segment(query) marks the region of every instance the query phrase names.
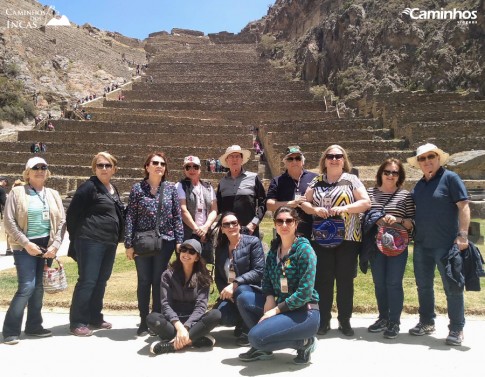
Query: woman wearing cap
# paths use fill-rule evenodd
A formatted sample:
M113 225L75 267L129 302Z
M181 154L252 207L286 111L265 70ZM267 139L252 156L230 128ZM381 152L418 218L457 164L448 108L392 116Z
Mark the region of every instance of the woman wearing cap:
M52 336L51 331L43 328L41 311L43 298L43 272L46 261L56 257L57 251L61 245L65 230L65 216L63 204L58 192L44 186L50 174L47 163L43 158L35 157L27 161L23 175L26 185L13 188L7 198L4 215L4 222L9 242L13 251L13 255L17 272L18 289L9 306L3 326L4 344L15 344L19 342L24 311L27 306L27 318L25 326L25 334L29 336L40 337Z
M398 256L388 256L380 252L375 245L375 233L373 239L375 254L370 256L370 262L379 314L377 321L367 328L369 332L379 332L384 331L384 337L392 339L397 337L399 333L400 318L404 301L403 280L408 254L407 248ZM408 231L411 237L415 212L414 202L408 190L402 189L405 178L404 168L400 160L393 158L388 158L380 166L376 175L376 186L367 190L372 204L371 208L384 211L386 215L379 221L388 224L401 223Z
M117 172L117 159L108 152L100 152L92 159L92 170L95 174L77 188L67 211L67 226L70 237L69 255L78 262L78 280L74 289L70 311L70 334L77 336L92 336L92 329L108 329L112 327L111 323L105 321L102 313L104 296L107 283L111 275L118 243L123 241L124 223L124 207L117 189L111 182L112 176Z
M215 343L215 339L209 335L210 331L219 324L221 313L216 309L206 312L210 287L212 280L209 272L201 255L202 248L200 243L194 239L188 239L182 244L176 254L176 259L162 275L161 282L161 313L154 312L148 315L147 323L151 331L159 336L163 341L151 344L150 350L154 355L179 351L189 346L200 347L212 347Z
M324 336L330 329L331 311L333 302L335 281L337 288L337 301L339 329L345 336L352 336L354 332L350 324L353 309L354 281L357 271L357 258L362 236L359 214L370 208L370 199L364 186L357 176L350 173L351 165L345 150L340 145L331 145L323 152L319 165L321 174L310 183L306 193L307 202L301 203L301 208L309 214L325 219L336 215L343 219L345 227L343 240L337 247L324 247L315 242L312 243L318 258L315 287L320 297L320 325L319 334Z
M238 337L237 344L241 346L248 345L247 335L248 330L244 325L236 304L237 296L246 290L251 292L260 290L264 269L264 254L262 245L259 238L241 233L241 228L237 216L232 212L224 212L218 223L219 229L215 253L215 283L220 294L217 303L213 306L220 310L222 314L221 325L230 327L236 326L234 335Z
M167 181L168 171L167 158L163 152L153 152L148 155L144 163L144 169L145 177L141 182L134 184L131 190L126 215L125 238L125 245L127 258L135 261L137 273L137 296L141 322L137 331L138 336L147 335L148 329L146 318L150 311L150 295L152 300L152 312L161 313L160 294L160 280L162 274L166 269L174 250L183 242L183 226L181 210L176 188L174 184ZM133 240L137 232L143 232L156 229L157 226L163 240L162 250L157 255L138 257L133 247ZM160 222L156 224L157 212L160 204Z
M184 158L184 170L185 178L176 184L177 191L180 203L184 225L184 240L194 238L198 240L202 243L203 250L202 255L207 263L213 263L212 243L212 239L207 236L210 228L217 216L217 202L214 190L209 182L202 181L200 178L201 174L201 166L200 159L195 156L188 156Z

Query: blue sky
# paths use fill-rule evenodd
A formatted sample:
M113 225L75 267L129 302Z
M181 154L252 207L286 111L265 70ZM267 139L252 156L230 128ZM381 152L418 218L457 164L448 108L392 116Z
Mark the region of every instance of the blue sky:
M202 31L206 34L223 31L237 33L250 22L261 18L267 14L269 5L274 4L275 0L40 0L41 4L54 6L59 13L68 17L70 21L80 25L88 23L103 30L116 31L126 36L144 39L150 33L163 30L168 31L175 27Z

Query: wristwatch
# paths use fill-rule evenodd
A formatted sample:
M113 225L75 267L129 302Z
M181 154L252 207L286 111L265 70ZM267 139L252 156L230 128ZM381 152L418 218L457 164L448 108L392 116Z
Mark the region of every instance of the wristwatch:
M458 233L458 237L460 237L466 240L468 240L468 233L464 231L459 231Z

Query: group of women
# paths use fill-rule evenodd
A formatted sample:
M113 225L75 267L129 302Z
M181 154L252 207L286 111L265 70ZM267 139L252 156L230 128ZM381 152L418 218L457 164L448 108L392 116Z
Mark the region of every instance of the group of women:
M294 208L282 206L272 213L276 235L265 258L260 238L243 234L237 216L231 212L222 212L217 221L218 234L213 247L209 231L216 220L217 208L213 189L200 180L200 159L189 155L184 161L185 179L176 185L168 182L168 158L161 152L151 153L144 162L144 180L133 185L126 210L116 188L110 181L117 168L117 158L106 152L97 153L92 162L94 175L78 188L67 211L67 227L71 240L69 254L77 260L79 276L74 292L70 312L70 332L78 336L90 336L93 329L110 329L112 324L105 321L102 312L106 284L111 274L118 242L124 241L127 258L135 262L138 282L137 293L140 322L137 335L156 334L161 338L149 348L155 354L174 352L189 346L212 347L215 341L209 332L217 325L234 326L238 345L251 345L249 351L238 355L244 361L271 359L274 351L285 348L297 349L296 364L307 364L316 345L316 334L324 335L329 331L335 287L339 329L346 337L354 334L350 321L353 307L354 284L363 237L361 223L362 214L372 207L386 212L379 222L389 224L400 223L412 235L414 208L410 194L402 188L405 177L403 166L398 159L386 159L378 169L375 187L366 189L357 176L351 173L351 162L342 146L332 145L323 152L319 165L320 173L309 185L299 209L319 220L340 219L343 224L342 241L331 248L297 234L299 214ZM46 262L55 257L65 229L64 212L58 193L43 186L50 173L46 161L36 157L27 162L24 177L27 185L13 189L5 207L5 224L14 253L19 285L6 316L3 331L5 343L15 344L19 339L24 308L28 309L26 335L49 336L51 331L42 328L42 271ZM372 332L384 331L384 336L392 338L398 335L403 302L402 282L408 249L398 256L387 256L378 252L375 246L369 256L380 318L368 329ZM155 229L162 236L162 246L156 255L138 256L134 241L138 233ZM208 299L212 278L206 266L204 250L215 248L214 279L220 296L212 309L207 311ZM199 200L200 207L192 207L193 200ZM169 264L175 250L176 258Z

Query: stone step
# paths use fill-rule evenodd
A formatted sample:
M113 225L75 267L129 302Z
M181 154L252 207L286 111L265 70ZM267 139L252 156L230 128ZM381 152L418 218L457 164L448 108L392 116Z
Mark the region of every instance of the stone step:
M159 90L163 92L188 92L199 91L203 92L208 90L225 92L236 91L245 91L274 90L298 90L307 89L307 84L301 81L282 81L274 82L269 85L265 82L242 83L224 82L203 82L195 80L191 82L182 82L162 83L152 84L144 82L137 82L133 83L133 90L140 90L142 91L152 89Z
M348 130L352 129L369 130L382 130L383 128L381 122L376 119L365 119L355 118L347 119L338 119L316 120L311 121L301 120L270 122L264 122L258 126L261 132L285 132L290 130L305 131L309 131L333 129Z
M299 146L303 148L303 145L312 143L323 138L326 140L354 140L351 142L374 142L378 143L385 140L388 141L392 136L391 130L385 129L378 130L356 129L340 129L336 126L333 128L328 128L317 130L303 130L297 129L293 131L284 132L280 131L272 132L268 132L264 138L266 142L281 144L284 144L295 140ZM405 146L406 142L403 140L398 140L400 146ZM335 143L340 145L340 142Z

